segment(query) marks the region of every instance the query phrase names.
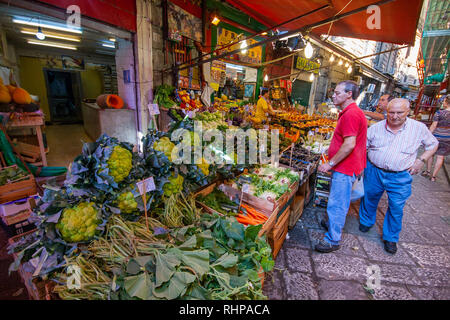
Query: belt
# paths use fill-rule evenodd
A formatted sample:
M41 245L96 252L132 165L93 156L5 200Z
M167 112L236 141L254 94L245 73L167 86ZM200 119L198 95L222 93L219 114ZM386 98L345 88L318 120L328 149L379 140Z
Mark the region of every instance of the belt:
M378 169L388 173L400 173L405 171L407 170L398 171L394 171L386 169L381 168L377 166L368 159L368 160L372 165Z

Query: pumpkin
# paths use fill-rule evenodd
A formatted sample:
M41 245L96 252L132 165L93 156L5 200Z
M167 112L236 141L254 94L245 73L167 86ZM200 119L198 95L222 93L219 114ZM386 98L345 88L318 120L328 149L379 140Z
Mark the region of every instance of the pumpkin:
M21 88L17 88L14 90L13 97L13 101L18 104L30 104L32 100L31 97L27 91Z
M0 103L10 103L11 101L11 96L8 89L4 85L0 84Z
M9 91L9 92L12 97L14 92L16 88L16 87L11 85L6 85L6 87Z
M97 105L103 108L107 108L105 107L111 108L120 109L124 107L124 100L117 95L113 94L103 94L99 96L98 96L96 100Z

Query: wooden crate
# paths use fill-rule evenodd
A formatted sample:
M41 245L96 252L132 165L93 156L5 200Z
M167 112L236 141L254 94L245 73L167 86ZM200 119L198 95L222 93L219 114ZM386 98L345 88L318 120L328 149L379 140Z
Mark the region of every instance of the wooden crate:
M37 191L36 183L33 175L29 174L26 178L17 182L7 183L6 185L0 186L0 203L10 202L16 200L24 198L28 196L36 195ZM18 168L17 164L3 169L2 170L9 168Z
M271 244L273 258L276 259L276 257L283 244L287 234L288 230L289 217L291 212L290 208L287 208L279 218L273 228L269 233L269 237L268 238L270 246Z
M39 277L33 277L32 273L25 271L21 264L18 271L21 278L24 284L27 289L30 299L35 300L52 300L56 298L52 294L53 288L55 287L56 283L50 280L44 280ZM11 238L7 241L10 245L18 241L22 238L36 231L36 228L23 234ZM18 255L13 254L14 259L16 259Z

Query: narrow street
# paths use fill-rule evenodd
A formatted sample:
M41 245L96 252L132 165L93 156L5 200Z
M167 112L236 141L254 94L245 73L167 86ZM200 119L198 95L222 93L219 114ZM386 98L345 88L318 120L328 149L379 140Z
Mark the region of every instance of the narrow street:
M319 223L326 213L324 208L308 206L294 228L288 232L288 236L276 260L276 264L272 276L266 278L264 292L270 299L285 300L362 300L370 299L383 300L450 300L450 252L449 248L450 220L449 206L450 200L450 189L444 170L440 170L437 182L432 182L421 176L415 176L412 186L412 194L405 207L402 229L397 253L392 255L385 252L381 238L383 221L387 206L387 197L385 193L378 208L377 224L365 235L358 230L358 215L352 208L347 217L340 249L332 253L324 254L313 251L314 246L325 232ZM364 288L368 279L367 266L379 266L381 273L380 289L370 293Z

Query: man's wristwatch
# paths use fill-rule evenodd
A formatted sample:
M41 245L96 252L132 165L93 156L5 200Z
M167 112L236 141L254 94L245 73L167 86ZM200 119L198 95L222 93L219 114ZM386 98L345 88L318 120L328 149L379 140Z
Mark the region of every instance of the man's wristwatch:
M329 167L332 167L336 164L332 161L330 161L327 163L331 166Z

